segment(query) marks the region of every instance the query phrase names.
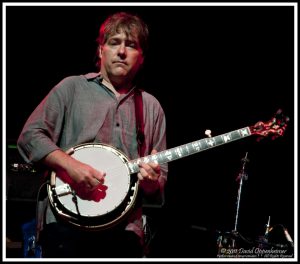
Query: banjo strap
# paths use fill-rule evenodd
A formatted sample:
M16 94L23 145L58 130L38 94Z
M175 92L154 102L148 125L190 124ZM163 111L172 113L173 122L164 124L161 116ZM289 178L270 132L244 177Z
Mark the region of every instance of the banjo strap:
M138 148L138 152L141 158L142 157L144 156L145 148L145 141L144 128L143 109L143 105L142 94L140 89L135 89L134 96L135 105L136 125L136 129Z

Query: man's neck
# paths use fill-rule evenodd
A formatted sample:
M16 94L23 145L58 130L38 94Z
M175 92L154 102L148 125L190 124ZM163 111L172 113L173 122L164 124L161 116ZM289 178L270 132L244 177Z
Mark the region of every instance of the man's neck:
M112 91L117 96L115 97L119 97L121 93L122 94L126 94L130 89L131 87L131 85L121 86L121 84L118 88L118 86L114 86L110 81L106 80L106 78L103 78L102 83Z

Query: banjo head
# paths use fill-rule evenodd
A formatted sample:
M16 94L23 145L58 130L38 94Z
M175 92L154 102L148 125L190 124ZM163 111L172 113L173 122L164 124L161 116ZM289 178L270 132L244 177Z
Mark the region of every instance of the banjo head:
M54 172L51 173L51 182L48 187L48 191L50 203L59 215L76 225L96 229L108 227L122 220L134 204L137 192L137 177L134 175L130 175L127 164L128 160L124 154L115 148L107 145L94 143L92 144L84 144L74 147L71 156L76 159L91 166L100 171L106 172L105 180L102 188L98 189L102 197L99 201L87 200L80 198L70 186L59 178L59 176Z

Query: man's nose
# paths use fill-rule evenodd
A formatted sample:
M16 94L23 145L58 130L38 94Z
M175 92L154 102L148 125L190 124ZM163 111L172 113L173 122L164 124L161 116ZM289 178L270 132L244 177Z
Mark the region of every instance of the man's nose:
M121 43L119 46L118 53L120 57L122 57L126 56L126 47L125 43Z

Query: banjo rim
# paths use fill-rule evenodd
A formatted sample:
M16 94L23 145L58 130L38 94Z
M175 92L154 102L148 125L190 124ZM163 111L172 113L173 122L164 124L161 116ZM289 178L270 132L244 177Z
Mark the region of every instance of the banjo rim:
M86 143L84 144L80 144L73 147L66 151L67 154L72 155L77 151L81 149L94 148L100 148L105 149L112 152L121 159L125 166L130 180L127 193L126 194L123 201L113 210L107 214L99 216L82 216L73 212L64 206L56 194L55 187L56 189L56 179L59 178L56 172L52 171L50 177L50 183L48 183L48 189L47 187L49 201L51 206L56 214L69 223L74 225L80 228L92 230L100 230L109 228L121 222L125 219L129 212L131 212L135 205L138 192L139 188L138 189L139 182L138 178L134 175L130 174L127 164L129 160L123 152L112 146L106 144L98 143Z

